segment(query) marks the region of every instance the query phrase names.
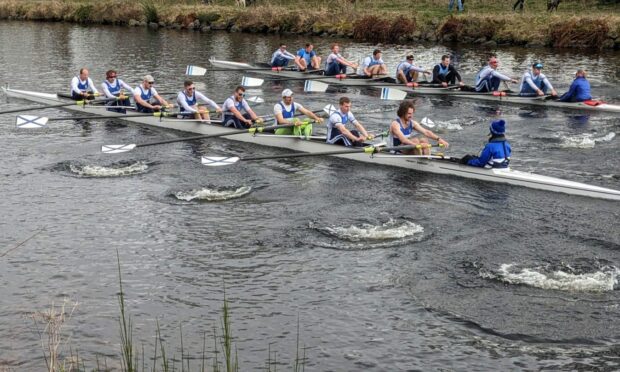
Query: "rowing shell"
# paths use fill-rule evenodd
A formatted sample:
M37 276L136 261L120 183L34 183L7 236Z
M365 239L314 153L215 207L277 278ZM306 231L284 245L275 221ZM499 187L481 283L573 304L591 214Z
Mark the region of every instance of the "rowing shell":
M552 100L546 100L545 97L524 97L514 94L510 94L503 96L497 96L492 93L484 93L463 91L453 88L433 88L421 86L414 88L407 87L402 84L384 82L380 79L354 78L341 79L325 77L321 78L321 82L334 85L342 85L358 87L381 88L393 88L401 90L413 95L435 95L462 98L497 102L521 105L531 105L567 109L583 110L620 113L620 105L604 103L600 103L594 106L586 104L582 102L560 102ZM215 67L223 69L238 70L251 70L255 73L272 77L278 77L286 79L299 79L308 78L315 75L292 70L273 71L266 68L262 70L255 69L266 66L259 66L236 62L214 59L210 59L210 63Z
M447 160L428 158L415 158L399 155L370 156L367 154L356 152L357 153L333 155L339 157L372 164L397 167L417 171L448 175L478 180L522 186L530 188L612 200L620 200L620 191L531 173L514 170L509 168L503 169L492 169L480 168L463 165ZM68 106L66 109L83 113L87 112L136 123L206 135L220 133L227 131L239 133L227 138L239 141L303 152L312 153L333 151L334 146L323 142L290 137L282 137L275 135L254 136L246 131L229 128L225 128L220 125L177 121L172 122L164 121L154 117L125 117L116 113L88 107ZM47 105L70 101L51 94L3 88L7 96L25 99Z

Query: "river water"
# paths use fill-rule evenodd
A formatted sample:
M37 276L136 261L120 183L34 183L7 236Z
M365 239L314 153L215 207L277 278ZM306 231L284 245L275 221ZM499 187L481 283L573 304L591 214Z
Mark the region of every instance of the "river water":
M219 331L224 292L231 308L232 327L241 370L264 370L270 354L282 370L292 369L297 333L307 356L306 369L317 371L620 369L619 291L620 245L620 203L368 165L328 158L270 160L222 168L204 168L198 160L204 154L273 155L282 151L220 139L155 146L116 156L100 154L100 145L176 138L183 133L130 125L119 121L57 121L40 131L15 130L15 115L2 115L0 175L2 218L0 228L0 370L44 370L45 364L33 315L64 303L68 312L78 303L63 329L65 357L75 350L89 369L102 362L115 369L120 365L117 252L134 330L134 344L152 358L158 321L168 357L174 355L179 367L182 326L185 360L198 370L206 331L208 359L212 357L213 327ZM36 23L0 22L0 80L16 88L55 92L68 90L69 81L80 67L88 67L96 83L110 67L133 86L147 73L154 75L160 92L181 89L186 64L208 66L208 57L244 61L265 61L282 39L292 48L303 45L305 38L219 33L202 33ZM500 115L507 120L515 168L620 189L619 115L512 106L456 99L417 98L417 119L427 116L437 124L434 129L450 142L449 155L476 153L485 142L489 122ZM545 71L560 92L566 90L577 67L587 66L595 95L620 103L619 52L596 53L542 49L497 48L503 70L517 77L534 61L544 60ZM267 83L257 92L267 102L254 108L260 114L268 114L284 86L295 90L297 101L316 110L346 94L353 98L353 112L372 131L383 131L393 116L398 102L380 101L375 91L343 90L317 94L303 93L302 82ZM384 58L391 68L412 48L419 63L430 68L443 52L453 53L467 82L471 82L487 51L480 48L437 45L384 46ZM222 72L195 79L200 90L220 102L230 94L243 74ZM375 46L344 41L344 55L357 59L370 53ZM32 104L0 96L4 109ZM321 55L334 39L313 38ZM50 108L36 113L54 117L71 114Z

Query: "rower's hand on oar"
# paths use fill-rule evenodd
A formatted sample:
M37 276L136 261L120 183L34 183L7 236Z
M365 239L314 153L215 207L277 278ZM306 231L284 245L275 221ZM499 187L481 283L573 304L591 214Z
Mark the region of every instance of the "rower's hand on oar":
M442 138L440 136L437 140L437 142L440 147L444 147L447 148L449 147L449 143Z
M448 87L448 83L447 82L443 82L441 83L442 87Z
M318 124L322 124L324 122L324 118L318 117L317 116L314 120L314 122Z

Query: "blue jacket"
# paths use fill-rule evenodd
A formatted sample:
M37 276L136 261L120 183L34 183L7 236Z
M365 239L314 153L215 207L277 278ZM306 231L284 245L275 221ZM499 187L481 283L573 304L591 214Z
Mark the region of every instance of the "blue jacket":
M468 161L467 165L478 167L501 168L507 168L509 164L511 152L511 148L510 145L504 136L498 136L490 139L486 146L482 151L479 157L474 158Z
M569 91L560 97L559 101L564 102L580 102L592 99L591 95L590 84L588 80L584 77L577 77L573 82L570 87Z

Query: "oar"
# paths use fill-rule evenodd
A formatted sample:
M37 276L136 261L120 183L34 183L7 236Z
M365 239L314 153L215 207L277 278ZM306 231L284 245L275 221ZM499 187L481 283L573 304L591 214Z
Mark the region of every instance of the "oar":
M381 91L381 99L386 100L402 100L406 98L407 92L398 89L385 87ZM304 87L304 92L325 92L330 85L319 81L311 80L306 80Z
M292 158L317 156L351 154L362 153L373 154L381 152L412 150L415 146L378 147L370 146L361 148L351 148L340 150L309 153L293 153L276 155L242 158L236 156L232 157L225 157L203 156L201 159L202 164L206 166L219 166L230 165L242 161L249 161L273 159L286 158Z
M186 75L193 76L204 76L208 72L229 72L237 70L240 71L277 71L275 72L284 71L296 71L294 67L252 67L246 68L224 69L208 69L198 66L188 65L186 68Z
M302 77L287 77L267 79L269 81L286 81L309 80L316 80L337 79L342 80L352 76L358 76L354 73L350 74L340 74L327 76L323 75L316 76ZM255 78L243 76L241 85L248 87L257 87L261 86L266 81L265 79Z
M113 99L89 100L82 100L74 101L70 103L56 104L52 105L40 106L22 107L22 108L0 111L0 114L4 114L21 112L33 110L47 109L52 108L66 107L75 105L80 106L84 106L90 104L101 102L105 102L119 99L117 98L111 98Z
M188 137L172 139L161 141L138 144L110 145L102 145L101 152L109 154L127 152L139 147L143 147L180 142L212 138L242 134L247 133L253 134L283 128L294 127L296 124L287 124L285 125L259 126L252 127L245 130L240 130L232 132L226 132L213 134Z
M144 114L97 116L88 116L66 117L57 117L53 118L31 115L18 115L16 118L16 127L23 129L41 128L46 126L48 122L53 121L83 120L102 120L114 118L150 117L152 116L157 117L164 117L175 116L184 113L178 112L153 112L155 113Z

